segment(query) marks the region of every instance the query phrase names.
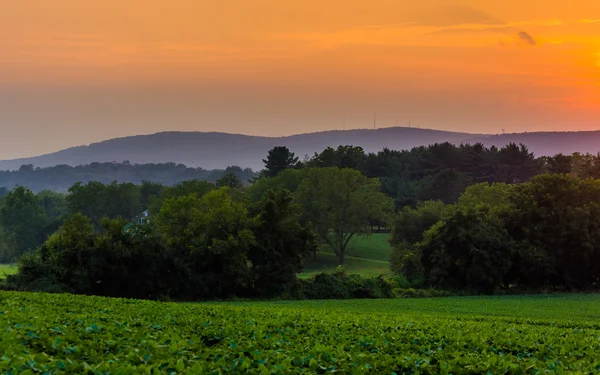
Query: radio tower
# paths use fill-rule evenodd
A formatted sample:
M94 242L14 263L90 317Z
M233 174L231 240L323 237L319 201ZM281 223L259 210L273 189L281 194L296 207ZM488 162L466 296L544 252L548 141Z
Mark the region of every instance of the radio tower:
M374 110L373 125L373 129L376 130L376 113Z

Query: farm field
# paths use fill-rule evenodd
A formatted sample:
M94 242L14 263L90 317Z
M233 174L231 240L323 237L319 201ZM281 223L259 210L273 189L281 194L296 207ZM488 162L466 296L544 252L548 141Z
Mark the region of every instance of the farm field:
M8 264L0 264L0 279L6 278L5 277L5 275L8 275L16 273L17 269L16 266Z
M598 373L600 368L600 295L591 295L378 300L344 301L311 301L251 303L165 303L80 296L0 292L0 330L4 333L0 342L0 374L72 374L76 373L99 374L320 374L324 373L373 374L536 374Z
M346 272L359 274L363 276L374 276L390 273L390 265L389 260L391 255L392 249L388 242L389 234L374 234L367 237L356 237L351 240L348 246L344 266ZM316 259L308 259L305 264L304 271L299 277L307 278L321 272L333 271L339 264L337 256L328 248L325 247L317 253Z

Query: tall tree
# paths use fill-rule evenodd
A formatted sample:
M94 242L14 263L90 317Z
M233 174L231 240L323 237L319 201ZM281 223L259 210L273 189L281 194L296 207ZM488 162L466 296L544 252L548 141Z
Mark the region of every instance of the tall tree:
M244 204L233 200L226 187L210 192L200 198L194 194L165 200L155 222L159 231L162 235L167 251L179 258L183 271L180 276L182 290L188 295L201 298L220 296L230 296L246 287L251 280L251 266L247 256L249 249L257 243L253 231L257 218L249 217L247 208Z
M312 223L317 234L331 247L338 257L340 264L344 263L345 251L350 240L357 235L371 233L371 223L375 220L385 220L393 210L393 201L379 190L380 185L378 180L370 179L353 169L342 169L334 168L326 168L310 169L306 171L306 177L301 183L296 193L297 200L303 207L305 221Z
M315 153L314 157L307 162L307 166L321 168L327 167L350 168L362 171L366 169L367 157L362 147L347 145L341 145L336 149L328 147L319 154Z
M227 172L227 173L217 180L216 185L218 188L224 187L233 188L231 189L238 188L242 188L242 183L240 179L232 172Z
M280 295L285 292L287 288L295 283L297 273L302 271L304 258L312 253L316 252L317 245L315 237L311 230L300 224L301 207L293 201L293 197L288 190L279 189L269 191L262 201L257 204L255 209L259 218L257 226L254 231L256 238L256 245L251 248L248 259L252 262L253 278L253 292L259 295L266 296Z
M263 163L265 164L264 175L268 177L272 177L276 176L281 172L287 169L297 167L299 160L299 158L285 146L277 146L270 150L268 153L267 159L263 159Z
M13 240L17 256L25 252L33 249L43 242L44 238L44 231L47 221L47 217L36 196L32 191L24 187L19 186L11 191L5 198L0 209L0 223L6 232Z

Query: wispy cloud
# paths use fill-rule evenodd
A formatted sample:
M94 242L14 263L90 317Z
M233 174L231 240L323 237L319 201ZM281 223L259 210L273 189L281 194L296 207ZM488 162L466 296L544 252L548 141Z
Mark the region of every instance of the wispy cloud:
M536 45L537 45L537 43L531 35L524 31L520 31L517 35L519 38L520 39L526 43L533 46Z

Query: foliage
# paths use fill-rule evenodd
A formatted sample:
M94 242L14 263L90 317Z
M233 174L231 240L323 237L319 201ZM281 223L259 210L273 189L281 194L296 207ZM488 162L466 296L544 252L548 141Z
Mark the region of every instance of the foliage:
M476 184L469 187L462 193L458 200L458 205L463 206L468 206L487 205L491 207L496 207L509 206L511 202L510 198L515 186L503 183L496 183L492 184L484 183Z
M262 160L265 165L265 167L262 174L267 177L274 177L283 171L287 169L294 168L298 165L298 157L285 146L279 146L269 150L267 158Z
M519 241L521 250L515 263L517 267L513 272L515 283L539 287L583 289L600 286L600 180L583 179L562 175L542 175L534 178L527 184L518 185L512 197L512 203L519 209L512 210L506 220L506 226L515 240Z
M400 247L393 258L394 265L406 275L406 268L420 269L429 283L437 287L481 293L490 293L520 290L588 290L598 288L600 280L600 212L600 180L585 180L562 174L548 174L534 177L528 182L513 186L495 184L491 186L477 185L467 189L457 204L445 209L440 221L425 233L424 239L412 248Z
M411 245L423 239L423 233L440 220L446 206L440 201L426 201L418 204L417 208L406 207L397 213L392 229L392 233L390 241L393 245L397 245L405 243Z
M250 206L243 200L237 199L230 188L221 188L200 196L192 194L166 199L159 214L149 223L124 229L127 220L102 218L97 225L81 213L74 214L34 253L20 259L18 273L7 279L7 286L19 290L64 292L121 297L190 299L195 300L246 296L267 297L284 294L296 283L295 275L302 271L304 257L317 249L311 229L301 225L299 207L293 203L289 192L273 191L261 202Z
M302 272L305 258L317 251L317 243L313 232L300 224L301 207L293 202L291 194L286 190L269 191L269 193L257 207L258 223L254 229L256 244L249 252L248 258L252 264L252 269L254 276L252 288L253 292L260 296L277 296L286 293L286 288L294 284L298 273Z
M286 169L278 174L276 177L262 177L257 180L245 190L252 201L259 202L272 190L284 189L294 193L299 187L301 182L305 179L309 169Z
M315 153L314 157L306 163L306 167L317 168L325 168L336 167L340 169L349 168L363 171L366 163L367 157L362 147L357 147L349 145L342 145L335 149L328 147L319 154Z
M392 272L403 275L410 281L423 277L423 270L420 263L420 254L414 249L414 245L423 239L423 234L441 219L445 206L441 201L427 201L418 204L417 208L405 207L397 213L392 228L392 234L390 239L393 249L390 259Z
M309 279L299 280L300 286L299 296L309 299L317 300L338 299L360 299L391 298L394 296L393 292L398 286L394 281L383 276L365 277L355 274L348 275L342 269L333 273L324 273L318 274Z
M94 163L76 166L60 165L43 168L35 168L29 165L16 171L0 171L0 186L11 189L17 186L25 186L35 192L39 192L43 190L50 190L62 193L66 193L71 186L80 181L84 185L90 182L98 182L108 185L115 181L122 183L131 183L139 185L146 181L152 181L157 184L167 186L172 186L186 180L202 180L213 183L229 172L233 173L243 182L255 177L256 173L249 168L243 169L237 166L232 166L222 170L208 170L188 167L182 164L170 163L146 164L132 164L128 162L117 163L113 162ZM3 194L0 187L0 197Z
M447 289L466 290L477 293L492 293L497 291L502 284L506 282L505 277L511 266L512 252L515 246L501 219L494 210L484 206L475 207L455 207L444 219L426 232L424 240L416 245L415 251L421 258L421 264L424 269L424 276L435 286Z
M234 295L236 291L247 287L251 281L251 266L248 253L252 247L256 246L256 239L253 232L257 217L249 217L247 207L241 203L233 201L226 187L199 197L194 194L165 200L155 224L165 243L166 250L180 261L185 273L180 276L185 295L201 298Z
M81 296L0 292L0 328L2 332L0 370L4 374L134 374L310 374L334 372L352 374L507 374L593 374L599 371L597 360L600 347L595 333L599 328L596 318L599 305L598 296L561 296L494 298L460 298L284 302L223 304L181 304Z
M236 188L240 188L244 187L240 179L232 172L228 172L216 181L216 187L220 188L221 187Z
M77 183L70 188L66 199L70 214L80 213L90 218L96 227L100 227L100 222L102 218L107 217L113 219L122 219L131 220L139 214L142 210L140 199L139 186L129 183L120 183L114 182L108 185L105 185L99 182L91 182L85 185L81 183Z
M15 249L11 252L17 257L26 252L33 249L43 240L46 235L46 226L48 222L48 218L36 195L30 190L24 187L17 187L10 192L3 200L0 210L0 224L3 230L3 242L7 249ZM11 259L2 259L6 261Z
M339 258L340 264L344 264L344 255L349 242L355 235L367 234L371 233L371 221L379 219L386 219L393 209L391 200L379 191L379 182L374 179L369 179L356 170L350 169L340 169L335 168L322 168L308 169L304 178L295 194L297 200L303 207L304 219L312 224L316 232L333 250Z

